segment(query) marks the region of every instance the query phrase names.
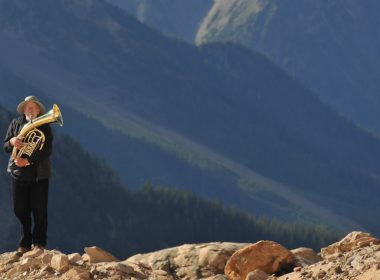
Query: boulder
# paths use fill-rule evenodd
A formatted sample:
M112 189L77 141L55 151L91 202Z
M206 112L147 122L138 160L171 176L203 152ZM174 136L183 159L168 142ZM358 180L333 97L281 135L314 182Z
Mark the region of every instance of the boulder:
M225 267L225 273L228 279L233 280L238 280L245 279L249 273L257 269L259 269L268 274L276 273L282 270L289 270L293 265L293 256L291 252L281 245L272 241L260 241L251 245L250 245L235 252L228 261Z
M316 253L313 249L309 248L308 248L303 247L291 250L292 255L293 253L294 261L294 265L297 267L305 267L318 262L322 260L321 256Z
M236 251L248 245L245 243L213 242L211 242L213 243L197 244L189 244L162 250L156 252L145 254L139 254L131 257L126 261L145 264L147 267L151 267L154 271L161 270L168 272L168 279L171 277L185 279L214 279L215 275L223 275L225 265L230 256Z
M94 246L92 247L85 247L84 250L86 253L88 257L88 261L91 263L106 262L120 261L118 259L108 252L98 247Z
M206 246L199 249L198 258L198 264L202 267L208 267L213 268L214 271L219 272L223 271L226 264L231 255L230 251L228 250L221 250L216 247L210 246Z

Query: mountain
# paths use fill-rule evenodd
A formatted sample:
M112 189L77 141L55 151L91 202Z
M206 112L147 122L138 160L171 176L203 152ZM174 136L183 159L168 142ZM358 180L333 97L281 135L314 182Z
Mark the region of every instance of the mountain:
M254 216L236 209L223 207L220 203L203 199L191 193L167 188L157 188L147 185L137 191L132 192L123 186L114 172L100 160L83 151L82 147L69 136L55 133L53 158L53 174L50 185L48 246L63 251L77 251L88 245L96 244L120 257L125 257L133 253L155 250L184 243L208 242L218 240L230 240L245 241L264 238L266 236L283 241L292 246L306 242L312 246L319 246L336 238L337 234L320 226L304 226L296 224L286 224ZM0 198L2 228L0 250L12 250L16 247L19 228L11 210L10 176L5 173L7 158L4 154L0 158L1 171L0 176ZM11 115L0 107L0 131L6 131ZM312 241L309 236L315 236ZM294 237L289 241L288 236ZM235 231L238 225L239 231Z
M378 52L380 45L380 21L376 12L380 7L380 3L376 1L335 0L327 2L313 1L239 0L221 0L215 2L212 8L198 30L196 41L199 44L225 41L238 43L263 53L276 63L281 66L343 115L378 133L380 129L378 121L380 114L378 109L380 104L380 83L378 77L380 73L380 56Z
M64 131L69 133L78 140L85 149L103 159L115 169L123 182L131 189L136 189L147 182L157 185L177 186L179 188L190 190L208 198L217 199L229 205L239 203L239 207L250 211L256 214L279 218L283 220L299 220L300 216L304 219L303 216L311 218L309 214L287 213L282 209L293 209L292 205L286 204L279 199L275 205L272 201L276 196L264 191L252 197L247 197L246 192L238 187L245 184L237 180L236 175L216 164L187 150L177 148L165 139L161 139L156 135L146 129L141 132L142 128L133 125L126 131L135 133L131 135L122 133L118 130L108 127L101 122L101 118L97 119L87 116L79 111L59 102L60 107L64 117ZM48 97L50 90L43 92L16 76L14 72L0 66L0 87L4 99L0 99L1 103L14 111L16 105L24 97L25 93L38 96L43 100L47 100L51 104L56 101ZM146 140L147 136L153 138L156 142ZM59 84L53 92L62 88ZM136 132L141 133L137 137Z
M191 1L165 0L134 0L130 1L116 0L106 0L106 1L127 11L134 16L141 22L161 31L163 34L174 37L179 38L188 42L194 42L199 26L203 19L211 8L214 0L195 0Z
M274 213L286 219L329 223L345 231L364 227L376 233L380 230L377 224L379 208L376 198L379 193L380 143L377 138L343 118L319 100L317 96L264 56L243 47L231 44L213 44L197 47L165 37L140 23L123 11L101 1L41 1L36 5L33 1L0 2L0 16L2 39L0 58L3 67L50 98L100 122L104 126L122 134L145 140L177 156L205 169L216 169L232 176L235 184L229 188L227 193L211 186L201 190L219 200L232 202L251 211L255 206L263 212ZM96 138L84 145L106 150L124 159L124 150L118 151ZM4 91L4 99L15 97L15 92ZM243 195L238 197L229 194L236 192L238 186ZM122 173L126 170L119 164L117 171ZM19 99L24 93L16 93ZM196 188L190 183L188 188ZM246 199L242 205L242 196Z

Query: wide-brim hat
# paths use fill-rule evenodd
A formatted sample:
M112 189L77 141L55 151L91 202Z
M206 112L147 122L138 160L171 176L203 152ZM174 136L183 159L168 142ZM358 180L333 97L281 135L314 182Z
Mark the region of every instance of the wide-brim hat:
M24 108L27 102L31 101L37 104L40 108L40 114L44 114L46 110L45 111L45 106L39 101L37 97L33 96L27 96L19 105L18 103L17 109L18 113L22 115L24 114Z

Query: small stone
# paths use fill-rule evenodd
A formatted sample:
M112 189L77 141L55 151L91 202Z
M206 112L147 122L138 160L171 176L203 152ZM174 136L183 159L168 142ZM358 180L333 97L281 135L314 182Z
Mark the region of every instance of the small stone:
M338 273L339 274L343 272L342 268L339 266L338 266L334 268L335 273Z
M99 273L99 272L96 267L91 267L90 272L91 274L95 275Z
M319 279L323 279L327 273L325 271L321 270L317 273L317 278Z
M77 262L82 260L82 258L80 254L76 253L71 253L73 254L69 254L68 257L70 263L72 264L77 263Z
M76 280L85 280L90 279L90 272L86 270L78 268L71 268L70 270L66 272L64 276L67 278L65 279Z
M154 273L161 276L167 276L168 274L166 271L162 270L155 270Z
M117 271L118 271L128 274L133 273L134 271L133 267L130 266L123 263L122 263L116 262L118 263L112 263L109 267Z
M18 267L19 271L26 271L31 269L39 265L40 263L39 261L33 258L27 258L23 259Z
M90 258L88 254L84 253L82 256L82 260L85 262L90 262Z
M43 264L50 264L51 262L51 260L53 256L53 254L49 253L48 254L44 254L41 256L40 257Z
M49 265L44 266L41 270L42 271L46 272L45 271L49 273L55 273L55 270Z
M302 268L300 267L296 267L292 270L295 272L300 272Z
M62 273L68 271L69 269L69 260L67 256L63 254L57 254L53 256L51 260L51 266L56 270Z
M12 279L14 275L18 273L19 271L18 267L13 267L12 269L7 272L7 275L9 279Z
M116 262L109 262L105 263L99 263L94 266L94 271L96 274L95 270L98 272L103 272L107 273L108 270L108 272L117 271L125 273L131 273L134 271L132 267L129 266L122 263Z

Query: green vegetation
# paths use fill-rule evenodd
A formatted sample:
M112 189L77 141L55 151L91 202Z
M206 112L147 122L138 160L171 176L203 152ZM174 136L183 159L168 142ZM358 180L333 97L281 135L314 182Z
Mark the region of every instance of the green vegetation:
M339 116L302 85L262 55L232 44L214 44L197 47L166 38L119 10L100 1L86 9L76 1L54 1L42 0L32 4L27 1L15 0L0 2L1 30L17 38L56 66L62 75L54 76L55 71L42 71L38 63L29 66L33 73L18 72L19 77L25 75L31 82L36 75L40 78L36 86L52 98L65 101L65 113L72 109L83 109L82 114L89 116L102 115L105 125L111 126L115 121L129 119L129 113L182 135L213 150L251 170L285 184L300 197L353 221L349 229L357 229L355 222L378 234L380 184L377 179L380 168L380 144L378 140ZM183 187L203 196L234 204L257 214L261 210L271 216L277 212L289 214L292 210L280 196L273 194L249 195L236 187L235 178L217 170L208 173L194 165L187 165L173 155L146 143L125 136L125 130L109 131L99 124L89 125L81 118L79 124L74 121L66 127L80 139L85 147L113 163L120 175L133 177L135 186L137 181L158 174L162 185ZM15 71L28 69L11 48L11 66L19 63L20 67L14 67ZM109 30L105 24L110 18L120 25L119 32ZM296 210L303 204L296 199L292 199ZM273 198L283 204L273 210ZM14 91L6 94L10 97L26 93ZM79 97L72 89L83 89ZM103 107L92 107L91 100ZM263 196L271 200L259 203Z
M263 218L257 218L252 215L237 209L223 207L221 203L203 199L191 193L170 188L156 187L146 184L138 191L132 192L121 185L115 173L102 162L82 150L80 145L67 136L57 135L54 142L53 175L51 182L49 208L49 247L59 249L66 252L81 251L84 246L96 245L106 249L124 259L132 254L146 252L180 244L217 241L252 242L262 239L275 240L288 247L307 246L319 248L338 239L338 234L323 227L312 225L288 224ZM17 243L18 227L11 217L11 203L10 196L6 194L4 186L0 194L2 212L1 250L13 250ZM9 121L9 115L0 109L0 130L4 131ZM9 175L2 172L0 176L1 182L6 182ZM5 170L5 155L1 159L2 170Z

